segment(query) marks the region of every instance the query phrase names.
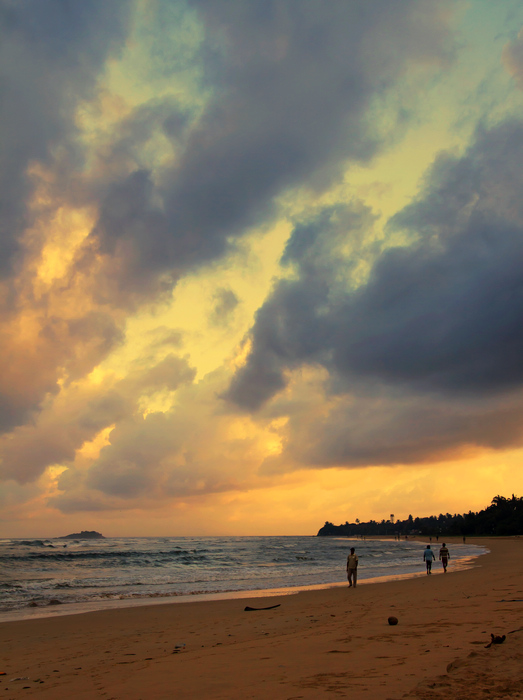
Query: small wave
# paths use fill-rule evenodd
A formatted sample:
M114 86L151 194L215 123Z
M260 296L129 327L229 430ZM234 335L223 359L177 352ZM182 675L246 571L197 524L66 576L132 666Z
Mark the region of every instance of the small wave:
M47 544L41 540L24 540L20 541L12 541L11 544L13 546L17 546L21 545L26 546L43 547L51 546L53 545Z
M21 554L12 554L0 556L0 561L24 560L29 561L35 560L56 561L105 560L108 564L112 560L117 561L119 566L129 564L141 566L162 566L162 564L169 564L173 562L184 564L200 563L208 560L208 556L199 552L179 549L161 552L113 551L54 551L49 553L40 551ZM42 546L47 549L46 545Z

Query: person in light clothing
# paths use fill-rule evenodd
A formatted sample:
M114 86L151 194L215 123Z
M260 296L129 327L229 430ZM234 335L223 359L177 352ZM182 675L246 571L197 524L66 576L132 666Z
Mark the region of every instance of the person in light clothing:
M423 555L423 560L424 560L426 564L427 574L431 574L431 570L432 562L435 558L433 551L431 549L430 545L427 545Z
M349 587L356 587L357 579L358 556L355 553L355 549L351 547L350 552L347 558L347 575L349 583Z

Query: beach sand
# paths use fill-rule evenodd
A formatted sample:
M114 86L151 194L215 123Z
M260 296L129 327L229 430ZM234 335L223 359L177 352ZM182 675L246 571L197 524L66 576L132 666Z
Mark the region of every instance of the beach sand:
M477 539L468 540L490 548L490 553L477 559L474 568L452 573L452 559L446 576L437 561L430 576L380 583L361 583L356 589L336 588L275 597L154 605L56 617L0 623L0 676L0 698L36 697L45 700L146 700L175 699L284 700L339 698L379 700L407 698L442 699L523 698L523 538ZM505 642L487 647L492 635L506 635ZM257 608L281 604L272 610L244 611L245 605ZM397 616L399 625L389 626L388 617ZM453 539L447 539L451 553Z

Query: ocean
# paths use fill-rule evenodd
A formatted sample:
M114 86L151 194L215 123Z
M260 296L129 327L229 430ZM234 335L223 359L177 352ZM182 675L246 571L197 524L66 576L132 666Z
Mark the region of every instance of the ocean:
M272 591L289 594L298 590L346 585L346 558L350 547L355 546L359 559L358 582L425 574L422 556L426 544L416 541L404 541L303 536L205 537L109 538L97 540L27 539L0 539L0 621L49 616L139 604L209 598L260 596ZM452 545L449 571L473 565L474 558L488 550L467 543ZM438 559L439 544L433 541L432 547ZM433 565L434 574L441 571L440 562Z

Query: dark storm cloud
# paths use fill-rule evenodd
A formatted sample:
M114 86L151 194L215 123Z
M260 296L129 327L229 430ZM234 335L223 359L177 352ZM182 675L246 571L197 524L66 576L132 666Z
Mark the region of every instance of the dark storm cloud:
M349 392L349 386L368 380L420 395L435 393L456 402L474 396L480 401L503 392L519 389L523 383L523 326L523 175L520 164L523 158L523 123L507 121L488 131L479 131L473 144L462 158L440 157L427 178L421 197L394 218L389 226L405 230L416 241L408 247L387 249L379 256L366 283L343 296L329 297L333 282L325 277L324 267L313 285L314 275L303 267L304 252L319 233L306 230L299 243L295 232L285 253L299 263L299 279L280 283L259 312L252 333L253 348L245 366L235 376L227 396L242 407L254 411L285 385L285 371L306 363L322 365L331 373L331 391ZM482 433L482 421L477 421L475 431ZM323 230L326 236L332 224L326 223Z
M63 363L68 365L72 376L92 367L98 349L108 351L117 340L119 331L105 314L67 322L46 313L35 312L41 323L41 332L30 340L20 338L15 314L27 312L25 278L9 287L10 275L21 271L23 264L20 242L25 230L34 223L31 202L34 186L30 170L35 164L51 170L60 159L68 163L66 169L82 166L82 152L76 141L75 113L80 100L91 97L99 74L109 54L118 49L124 39L130 4L122 0L107 3L102 0L75 2L71 0L0 0L0 275L6 283L0 306L1 330L0 361L4 369L0 381L0 433L21 424L39 412L44 397L58 393L57 379L63 374ZM66 189L66 172L57 178ZM78 342L76 348L66 343L76 338Z
M318 313L318 308L327 296L327 286L320 281L312 282L301 280L297 282L284 281L279 283L276 290L256 314L256 320L252 333L253 347L245 366L241 368L233 379L229 390L225 396L243 408L256 411L263 403L286 386L285 370L294 368L305 363L321 362L322 346L331 334L330 321Z
M26 481L37 478L52 461L66 460L95 434L81 411L66 417L59 405L61 381L82 379L123 339L125 319L121 309L135 309L145 300L158 300L184 273L225 254L237 236L271 216L279 196L295 186L327 187L348 159L366 161L381 145L367 114L374 98L385 94L412 64L447 61L451 52L446 1L404 0L400 3L333 0L327 6L319 0L188 2L206 29L200 60L204 67L206 103L199 114L163 98L141 106L115 126L107 126L115 113L93 112L96 129L79 133L76 123L81 102L99 96L97 83L108 61L125 44L133 2L94 0L0 0L0 158L0 273L23 272L13 289L0 340L0 423L0 429L19 425L2 443L4 475ZM45 235L53 236L54 216L62 207L98 213L97 224L69 270L41 297L36 271ZM314 346L317 336L332 332L312 298L332 303L327 280L301 282L311 313L311 337L301 330L309 314L300 308L301 291L283 290L296 337L284 351L299 362L298 345L304 346L312 359L323 352ZM176 385L177 362L168 360L150 376L154 392ZM156 167L151 167L150 141L159 135L170 140L174 150ZM277 346L267 368L268 388L284 385ZM64 417L63 428L40 421L52 398ZM42 221L33 222L32 195L37 184L50 189L38 200ZM114 461L124 476L127 463ZM35 423L20 426L30 415ZM43 176L30 175L33 165ZM26 315L20 325L15 314Z
M260 471L267 474L289 471L295 468L327 468L335 466L354 468L363 466L408 464L439 461L449 458L472 456L485 449L504 449L521 446L521 426L523 419L523 403L519 396L510 400L493 397L482 401L452 400L434 395L409 392L400 388L380 385L371 381L352 383L350 394L336 396L332 404L326 403L323 396L314 396L306 411L291 403L276 399L270 410L271 415L287 410L290 417L286 426L283 452L276 457L267 458Z
M124 37L126 20L130 4L121 0L108 3L103 0L21 0L17 2L0 0L0 159L0 273L9 273L20 235L29 222L28 201L32 188L26 169L33 162L51 164L58 148L71 149L71 158L81 158L80 153L74 151L71 138L75 133L74 114L78 100L89 96L99 72L111 50L116 48Z
M520 165L523 154L523 124L509 121L488 132L480 132L475 144L462 159L443 159L434 166L423 197L394 218L392 224L421 234L420 241L408 248L386 251L375 267L368 284L340 309L336 335L333 365L340 371L374 375L385 380L450 394L486 394L520 387L523 381L523 369L519 360L523 349L523 332L520 321L523 311L523 176Z
M63 198L71 170L83 166L83 153L77 142L76 111L80 100L92 97L98 77L109 55L117 51L125 38L130 3L120 0L108 3L103 0L18 0L0 0L0 275L6 283L0 306L1 330L0 361L4 370L0 379L0 433L33 418L40 411L44 397L59 393L58 381L66 365L72 379L92 369L94 363L117 342L121 331L105 313L79 317L68 322L40 310L34 312L42 329L30 339L22 339L15 314L31 313L27 308L27 297L32 295L24 285L27 280L23 275L9 287L10 277L23 269L23 249L20 244L26 229L34 224L31 198L35 189L30 168L37 165L51 172L59 161L67 164L60 175L54 171ZM43 446L42 453L52 454L54 449Z
M212 96L199 121L188 130L177 166L154 175L143 167L112 183L103 200L99 221L93 232L103 252L124 259L118 273L120 286L154 288L154 277L161 273L174 281L187 269L217 258L226 252L232 239L270 215L276 197L290 187L307 184L322 187L329 183L344 159L366 160L377 150L377 139L364 116L373 97L384 92L412 60L418 62L448 59L449 35L440 4L408 1L392 5L385 0L370 3L344 2L293 1L207 2L196 0L190 3L199 13L207 31L203 59Z
M373 243L366 247L364 237L373 225L374 218L366 207L354 203L328 208L308 222L296 226L287 244L282 257L282 263L294 266L298 274L294 280L281 280L256 315L256 321L251 332L252 350L245 365L237 372L225 397L247 410L257 410L266 401L286 386L286 371L304 364L319 364L330 367L337 324L335 316L339 304L345 300L353 269L356 263L375 253ZM348 253L342 254L341 247L348 246Z

